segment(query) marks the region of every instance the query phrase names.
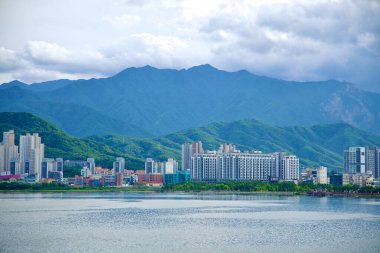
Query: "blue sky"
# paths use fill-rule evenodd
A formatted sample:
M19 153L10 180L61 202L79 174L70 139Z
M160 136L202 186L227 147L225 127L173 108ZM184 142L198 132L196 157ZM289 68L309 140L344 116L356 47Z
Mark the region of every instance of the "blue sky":
M17 79L28 83L65 78L73 79L110 76L128 67L150 65L161 68L174 68L179 69L207 63L211 64L218 68L230 71L246 69L254 73L288 80L307 81L333 79L350 81L363 89L380 92L380 17L380 1L360 0L326 0L316 1L302 0L212 1L184 0L180 1L116 0L69 0L65 1L43 0L0 0L0 83Z

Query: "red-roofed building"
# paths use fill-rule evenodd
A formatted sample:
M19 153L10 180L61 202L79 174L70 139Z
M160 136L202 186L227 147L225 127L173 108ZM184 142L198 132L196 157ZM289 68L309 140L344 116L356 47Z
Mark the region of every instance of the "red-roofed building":
M151 186L162 186L163 184L163 175L161 174L137 174L138 178L137 184L145 184Z

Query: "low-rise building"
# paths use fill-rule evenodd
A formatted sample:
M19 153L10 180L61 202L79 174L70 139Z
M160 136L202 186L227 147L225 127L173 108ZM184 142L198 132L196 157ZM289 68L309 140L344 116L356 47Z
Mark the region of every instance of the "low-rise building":
M327 168L323 166L321 166L317 168L306 168L302 170L301 175L301 182L307 182L315 184L328 184L329 182L327 174Z
M333 172L330 177L330 184L337 186L343 186L349 184L350 184L350 174L346 173L339 173Z
M144 184L150 186L162 186L163 184L163 175L161 174L141 174L137 175L138 179L137 184Z
M174 184L185 183L190 181L190 170L186 170L184 171L178 171L177 173L173 174L165 174L164 177L164 184L166 185L170 184Z

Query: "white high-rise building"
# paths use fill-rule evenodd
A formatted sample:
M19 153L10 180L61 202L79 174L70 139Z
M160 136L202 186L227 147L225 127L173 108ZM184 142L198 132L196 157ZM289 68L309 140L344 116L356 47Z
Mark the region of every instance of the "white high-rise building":
M118 173L124 173L125 167L125 159L121 157L117 157L115 162L113 162L113 169L115 174Z
M232 153L209 152L202 154L195 154L192 156L191 179L195 181L226 181L230 180L239 181L248 181L252 180L259 181L268 181L273 179L272 174L278 174L277 171L282 170L281 177L277 178L283 180L294 180L298 179L299 169L299 160L296 156L272 154L264 154L260 152L248 153ZM281 165L281 169L277 167ZM282 159L279 162L278 159Z
M23 172L23 173L27 173L31 175L35 175L36 182L41 178L41 164L44 157L44 144L41 143L41 137L39 137L38 133L31 134L27 133L28 134L20 136L20 160Z
M328 181L327 171L327 167L321 166L316 169L317 171L317 183L320 184L326 184L330 183Z
M92 176L92 172L90 168L85 166L81 169L81 176L85 177L83 178L87 178L91 176Z
M218 151L220 153L233 153L237 151L236 148L236 146L232 144L231 144L223 143L225 144L221 144Z
M3 135L3 140L1 144L0 145L0 173L3 174L11 174L11 162L17 159L18 157L18 146L15 145L15 135L14 130L9 130L8 132L4 132Z
M298 180L299 178L299 160L296 156L292 155L284 155L282 158L282 165L280 169L280 179L285 180Z
M167 158L169 159L165 162L164 163L164 174L173 174L177 173L178 167L178 162L172 158Z
M195 181L217 181L217 172L218 168L217 164L218 156L216 153L208 153L204 154L196 153L198 154L194 154L191 158L192 163L191 168L191 179Z

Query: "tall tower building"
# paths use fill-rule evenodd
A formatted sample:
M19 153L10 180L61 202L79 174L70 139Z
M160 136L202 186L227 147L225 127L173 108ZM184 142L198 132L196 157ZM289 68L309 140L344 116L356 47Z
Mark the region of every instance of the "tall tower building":
M93 158L87 158L87 160L84 164L84 167L86 167L90 169L92 174L95 174L95 166L96 168L95 159Z
M164 174L173 174L177 173L178 167L178 162L172 158L167 158L169 159L165 162L164 163Z
M62 172L63 172L64 164L63 158L56 158L55 165L55 171Z
M344 172L349 174L364 173L366 172L366 151L365 147L350 147L349 149L344 151Z
M379 176L379 152L380 152L378 147L365 147L365 162L366 166L365 171L366 173L371 174L376 178L380 177Z
M14 130L9 130L8 132L4 132L3 135L3 140L1 144L0 145L0 173L11 174L11 162L17 159L18 157L18 146L15 145L15 137Z
M125 159L121 157L117 157L115 162L113 162L113 169L115 174L120 173L124 173L125 165Z
M151 158L147 158L145 164L145 173L147 174L151 174L155 173L155 161Z
M380 148L377 148L376 153L376 163L374 177L378 179L380 178Z
M49 174L49 172L51 172L55 170L55 160L50 158L43 158L42 162L41 163L41 173L40 178L48 178Z
M298 180L299 178L299 158L293 155L286 155L282 157L282 163L280 175L280 179L285 180Z
M200 154L204 153L203 146L202 142L200 141L190 144L188 143L186 143L182 145L182 160L181 158L182 166L182 170L190 170L191 168L191 162L192 164L191 157L195 154Z
M39 137L38 133L31 134L27 133L28 134L20 136L20 161L23 172L31 175L35 175L36 180L39 180L41 177L41 164L44 157L44 145L41 141L41 137Z

